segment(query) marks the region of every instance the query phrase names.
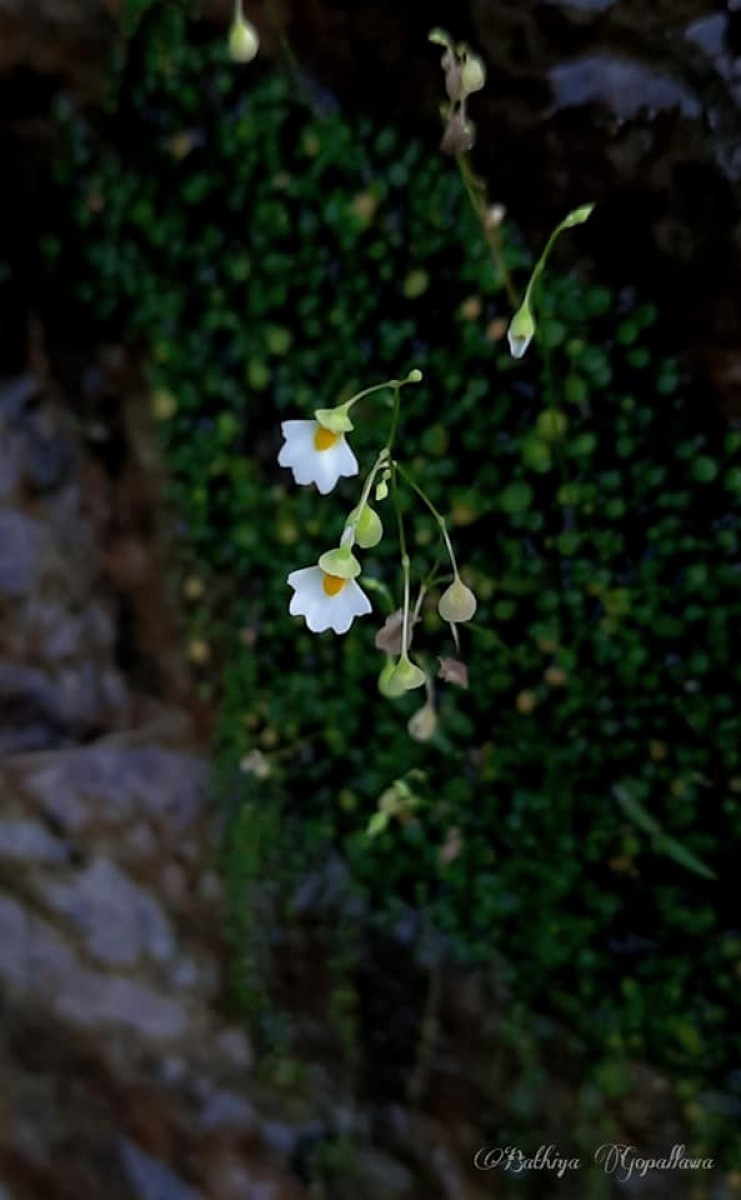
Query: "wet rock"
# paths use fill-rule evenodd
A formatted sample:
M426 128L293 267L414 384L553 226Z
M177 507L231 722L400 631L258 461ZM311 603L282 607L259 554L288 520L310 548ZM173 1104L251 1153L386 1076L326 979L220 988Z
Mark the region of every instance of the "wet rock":
M21 786L31 795L39 809L62 826L79 831L91 824L118 827L134 818L144 819L167 829L168 836L174 843L196 824L203 811L209 778L207 765L193 754L182 754L155 746L128 746L102 740L92 745L71 750L51 759L24 765Z
M680 112L685 116L697 120L702 114L702 104L698 96L675 79L648 66L597 52L569 62L555 65L549 72L549 79L552 89L554 111L594 104L604 105L621 121L634 120L642 114L653 117L662 112Z
M183 1034L187 1024L187 1016L181 1004L140 981L119 976L96 974L85 967L66 938L48 922L30 912L19 902L11 897L0 895L0 977L24 997L44 996L57 1017L87 1028L110 1025L121 1027L146 1038L173 1039Z
M203 1193L185 1182L167 1165L148 1154L128 1138L123 1136L119 1140L119 1152L122 1165L136 1200L205 1200Z
M202 1128L207 1131L230 1129L245 1131L256 1129L258 1122L254 1107L239 1094L222 1091L210 1096L204 1106L199 1119Z
M134 883L110 861L98 858L94 860L87 868L68 880L45 880L40 892L47 904L67 918L80 935L89 954L101 963L118 966L133 965L146 955L157 961L171 958L175 951L175 940L171 926L162 908L148 891Z
M25 864L31 863L42 864L61 864L67 861L69 854L68 847L36 821L19 819L0 821L0 860L17 860Z
M26 595L36 587L41 571L43 554L48 550L49 541L41 522L12 509L2 509L0 513L0 594L12 599Z

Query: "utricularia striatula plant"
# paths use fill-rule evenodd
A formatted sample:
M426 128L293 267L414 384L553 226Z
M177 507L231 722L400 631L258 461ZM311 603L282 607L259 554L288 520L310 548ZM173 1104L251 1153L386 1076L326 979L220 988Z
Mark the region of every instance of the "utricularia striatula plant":
M341 478L359 475L359 463L345 436L355 428L350 413L359 401L388 388L392 394L392 413L388 435L365 478L357 503L346 516L338 544L321 555L316 564L290 572L287 582L293 591L289 610L292 616L303 616L310 631L346 634L355 619L371 612L371 603L359 580L363 571L356 551L372 549L384 536L383 522L376 508L389 499L395 514L401 562L402 598L400 607L389 617L375 640L386 659L378 681L382 695L395 698L420 687L428 689L423 719L421 715L409 731L421 741L434 734L434 691L425 671L410 655L413 632L425 596L435 581L435 572L421 583L416 602L412 605L411 569L399 496L400 487L408 487L430 512L438 526L451 569L437 606L440 617L449 624L457 649L459 645L457 625L472 620L477 606L475 594L462 579L445 520L395 452L403 387L422 382L422 372L415 368L402 380L395 379L367 388L335 407L316 409L311 420L290 420L282 423L283 444L278 459L281 466L290 468L298 485L314 485L323 496L332 491ZM441 658L441 678L467 687L467 670L455 659Z

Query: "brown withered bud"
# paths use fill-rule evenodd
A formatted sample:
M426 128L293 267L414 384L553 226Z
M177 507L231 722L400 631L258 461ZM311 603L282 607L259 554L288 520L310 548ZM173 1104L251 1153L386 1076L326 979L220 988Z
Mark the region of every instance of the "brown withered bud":
M445 77L445 84L447 95L454 105L460 101L462 84L460 63L457 56L449 46L443 56L441 62Z
M475 140L475 126L467 118L462 106L455 109L448 119L440 146L442 152L453 156L466 153L473 147Z
M454 861L460 854L463 846L463 840L458 827L451 827L446 834L445 840L438 852L438 858L441 865L447 865Z
M446 682L454 684L466 690L469 686L468 671L467 666L459 660L449 657L439 657L440 669L437 675Z
M375 648L395 657L403 652L402 642L403 628L403 611L399 608L387 618L383 626L375 636ZM417 621L413 615L410 619L410 629L409 644L411 645L411 632L413 624Z

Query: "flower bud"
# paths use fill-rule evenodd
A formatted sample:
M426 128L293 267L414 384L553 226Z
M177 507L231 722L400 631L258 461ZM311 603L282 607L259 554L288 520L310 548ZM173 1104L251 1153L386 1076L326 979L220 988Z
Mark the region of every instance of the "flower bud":
M461 98L461 75L460 66L456 55L451 49L447 49L441 61L445 77L445 81L446 91L449 98L454 104L459 102Z
M515 360L523 357L535 333L536 327L527 299L514 316L508 328L507 335L510 351Z
M355 508L348 518L348 524L355 522L355 537L358 545L362 548L366 549L374 547L381 541L383 534L383 528L381 520L377 513L366 503L360 512Z
M341 547L325 552L318 561L318 565L325 574L334 576L341 579L353 579L361 574L361 566L349 546Z
M475 127L466 117L461 109L456 109L450 117L446 126L440 146L442 152L452 155L457 155L465 153L473 147L475 140Z
M335 434L342 434L350 432L355 428L349 416L347 405L342 405L331 409L319 409L314 412L315 419L322 427Z
M407 658L402 657L390 673L386 681L385 695L392 698L398 697L409 691L425 685L426 677L424 672Z
M593 212L595 206L593 203L581 206L569 213L561 224L561 228L567 229L583 223L587 221Z
M468 54L462 65L460 75L463 94L467 96L483 88L486 80L486 72L482 61L476 54Z
M427 702L423 707L413 714L407 725L408 734L417 742L427 742L433 737L436 731L438 722L437 715L431 703Z
M392 698L399 693L389 691L389 685L394 673L396 667L396 663L392 657L387 656L385 664L378 678L378 689L382 696L386 698Z
M441 597L438 606L438 610L442 619L453 624L471 620L476 612L477 602L474 592L457 576Z
M402 643L403 633L403 609L398 609L386 618L384 625L377 633L375 639L375 647L389 655L398 655L402 653L403 647Z
M241 0L237 0L235 8L234 19L229 33L228 46L229 56L233 62L244 63L249 63L256 57L259 47L259 38L256 30L252 24L245 19L243 14Z
M445 681L467 689L469 685L467 667L462 661L449 657L439 657L440 669L438 673L439 677Z

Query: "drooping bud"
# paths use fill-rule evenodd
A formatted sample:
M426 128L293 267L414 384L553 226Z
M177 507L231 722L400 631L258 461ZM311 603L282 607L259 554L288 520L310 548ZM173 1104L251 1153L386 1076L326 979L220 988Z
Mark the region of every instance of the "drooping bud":
M350 546L342 546L326 552L318 559L318 565L324 573L342 579L355 579L361 572L360 564L352 552Z
M389 685L395 671L396 663L392 657L387 656L384 666L378 678L378 691L386 698L394 698L398 693L389 691Z
M403 609L398 609L387 617L383 626L375 636L375 647L390 655L396 655L401 654L403 648L402 644L403 630Z
M471 620L476 612L477 600L471 589L462 580L458 575L442 595L438 604L438 610L442 619L453 624Z
M462 108L458 108L451 115L446 125L440 147L443 152L454 156L468 152L473 146L475 142L475 126L467 118Z
M401 696L406 692L425 685L426 677L424 672L406 657L402 657L387 678L385 695L394 698Z
M448 48L442 58L441 63L445 77L445 85L447 94L449 98L454 104L459 102L461 98L462 83L460 66L457 57L452 49Z
M464 97L482 89L486 81L486 72L482 61L478 55L468 53L465 58L460 69L460 76L462 92Z
M231 60L238 63L250 63L256 56L259 49L259 37L256 30L252 24L246 20L243 13L242 0L236 0L233 20L228 39L228 50Z
M440 678L449 683L455 684L466 690L469 686L468 671L466 664L459 660L451 657L439 657L440 669L438 673Z
M352 524L357 519L355 526L355 538L359 546L365 550L375 546L381 541L383 534L383 527L380 516L366 503L358 515L358 508L353 510L348 519L348 524Z
M507 333L507 337L511 354L516 359L522 358L531 342L536 330L536 325L528 302L526 299L511 320Z
M407 724L408 733L416 742L427 742L433 737L437 729L438 719L433 705L428 701L425 705L412 715Z

